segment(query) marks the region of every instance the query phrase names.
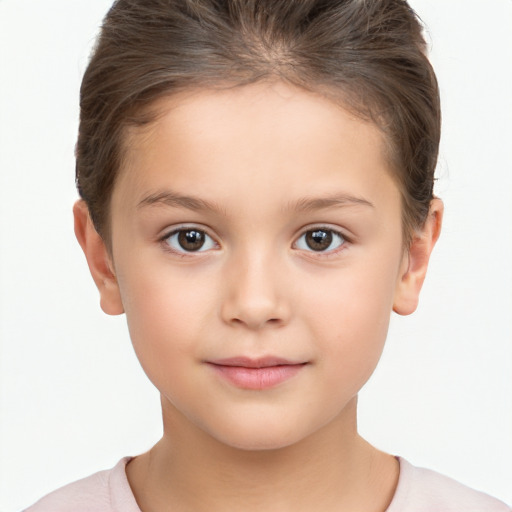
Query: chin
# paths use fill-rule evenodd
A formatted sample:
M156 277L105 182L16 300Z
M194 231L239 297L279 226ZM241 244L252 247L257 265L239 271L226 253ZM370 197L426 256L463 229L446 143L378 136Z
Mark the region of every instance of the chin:
M224 432L220 435L215 433L210 432L210 434L223 444L239 450L250 451L267 451L283 449L299 442L307 436L306 433L286 431L283 430L283 424L273 429L271 425L261 425L248 427L238 426L239 427L229 429L229 432Z

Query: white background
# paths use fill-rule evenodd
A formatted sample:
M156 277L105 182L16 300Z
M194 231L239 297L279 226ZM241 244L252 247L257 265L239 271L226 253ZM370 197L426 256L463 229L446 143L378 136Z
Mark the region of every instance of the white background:
M17 511L56 487L100 469L113 466L121 456L143 452L157 440L161 432L158 395L146 379L133 354L123 317L109 318L100 311L97 294L72 231L71 207L75 198L73 149L77 130L79 84L98 25L111 2L107 0L0 0L0 408L0 512ZM446 202L444 233L435 252L418 312L410 317L393 317L389 340L380 366L360 397L360 427L363 435L380 448L405 457L415 464L430 467L512 503L512 78L512 0L417 0L410 2L430 28L432 58L439 77L444 110L443 136L437 192Z

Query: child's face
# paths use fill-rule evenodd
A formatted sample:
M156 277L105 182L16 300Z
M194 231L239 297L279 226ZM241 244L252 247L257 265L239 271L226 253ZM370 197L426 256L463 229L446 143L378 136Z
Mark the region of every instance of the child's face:
M165 418L200 430L229 445L245 448L275 448L292 444L336 422L354 422L354 398L375 368L384 345L390 314L400 296L408 262L402 242L400 193L388 170L381 133L372 125L355 118L327 100L283 84L257 85L221 92L203 91L160 101L166 113L147 130L130 136L126 167L122 169L112 200L112 253L114 270L135 350L146 373L162 394ZM260 358L269 369L243 369L236 366L257 365ZM109 295L102 297L106 311L115 300Z

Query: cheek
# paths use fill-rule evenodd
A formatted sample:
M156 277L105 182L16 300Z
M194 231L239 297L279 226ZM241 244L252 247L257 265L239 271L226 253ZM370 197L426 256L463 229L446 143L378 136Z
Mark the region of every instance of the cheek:
M393 265L369 265L362 263L326 277L322 287L316 278L316 285L310 288L316 292L307 299L310 305L308 309L309 325L318 346L321 362L330 368L328 386L340 387L340 379L344 379L343 385L355 394L374 371L382 352L386 338L392 309L395 283L394 279L395 273Z
M129 279L119 281L131 339L136 353L143 368L154 383L179 370L181 366L181 357L185 355L194 358L200 358L198 340L203 339L206 331L205 320L212 316L213 297L216 287L184 273L172 272L164 266L153 265L136 274L131 273Z
M329 271L322 275L312 276L309 285L304 287L309 293L303 296L302 301L317 319L319 324L328 331L355 332L363 333L367 330L379 330L386 328L392 309L397 270L393 260L388 263L382 260L376 263L368 262L361 259L357 264L349 265L345 268Z

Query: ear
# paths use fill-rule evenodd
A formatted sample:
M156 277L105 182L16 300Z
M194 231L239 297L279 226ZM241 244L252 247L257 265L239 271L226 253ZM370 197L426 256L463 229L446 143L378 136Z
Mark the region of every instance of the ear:
M393 306L393 311L401 315L408 315L412 313L416 310L418 304L419 296L426 274L431 253L439 237L441 229L443 213L443 204L440 199L434 198L431 202L428 216L423 227L414 233L410 247L404 255L397 284Z
M86 204L83 200L78 200L73 207L74 223L74 230L78 241L85 255L91 274L100 293L100 304L103 311L110 315L118 315L124 312L119 288L113 268L112 260L103 240L96 230L90 217L88 208Z

